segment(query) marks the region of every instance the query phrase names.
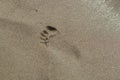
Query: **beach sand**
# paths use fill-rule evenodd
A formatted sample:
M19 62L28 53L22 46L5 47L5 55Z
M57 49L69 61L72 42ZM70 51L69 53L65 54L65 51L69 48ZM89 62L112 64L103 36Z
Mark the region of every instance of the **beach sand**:
M120 17L119 13L120 5L120 1L118 0L114 1L114 0L60 0L0 0L0 80L120 80L120 40ZM47 26L51 26L57 30L50 30L45 27Z

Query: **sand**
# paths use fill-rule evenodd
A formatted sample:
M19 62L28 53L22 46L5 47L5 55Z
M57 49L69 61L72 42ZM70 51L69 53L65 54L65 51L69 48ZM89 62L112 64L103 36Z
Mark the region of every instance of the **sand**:
M115 0L0 0L0 80L120 80L120 40L120 15L119 17L120 2L119 0L113 1ZM46 26L53 26L56 30L51 31L46 28ZM44 33L43 35L40 33Z

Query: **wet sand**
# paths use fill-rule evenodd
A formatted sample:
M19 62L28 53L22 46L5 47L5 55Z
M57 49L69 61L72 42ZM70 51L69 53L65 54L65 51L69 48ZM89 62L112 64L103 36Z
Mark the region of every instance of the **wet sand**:
M120 78L120 62L119 64L120 58L120 48L119 50L120 44L120 24L119 7L120 0L113 1L105 0L107 1L101 0L70 0L24 0L1 0L0 3L0 80L119 80ZM51 26L56 29L47 29L46 26ZM43 42L48 42L46 43Z

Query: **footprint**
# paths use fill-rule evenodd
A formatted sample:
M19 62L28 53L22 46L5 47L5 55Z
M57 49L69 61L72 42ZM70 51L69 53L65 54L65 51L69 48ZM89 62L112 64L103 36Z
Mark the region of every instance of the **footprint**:
M39 43L42 43L46 45L47 46L48 46L48 42L49 44L51 38L55 37L59 32L55 27L50 26L46 26L46 30L45 28L40 34L40 36L41 42Z

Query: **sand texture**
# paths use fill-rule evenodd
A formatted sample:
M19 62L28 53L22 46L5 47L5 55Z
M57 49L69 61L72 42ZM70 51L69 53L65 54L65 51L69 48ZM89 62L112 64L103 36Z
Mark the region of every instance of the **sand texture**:
M120 80L120 14L119 16L120 10L120 0L0 0L0 80Z

